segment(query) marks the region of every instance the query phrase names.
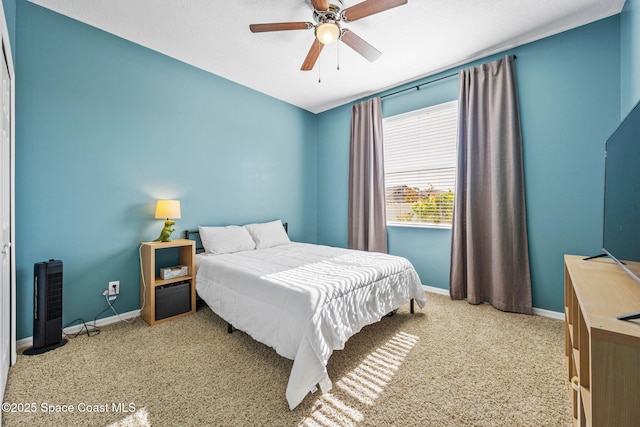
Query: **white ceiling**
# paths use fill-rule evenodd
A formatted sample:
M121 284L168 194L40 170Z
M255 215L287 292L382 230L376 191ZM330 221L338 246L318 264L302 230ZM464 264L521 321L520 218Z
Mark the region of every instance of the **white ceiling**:
M296 21L313 21L310 0L30 0L37 4L304 109L316 113L449 68L619 13L625 0L409 0L408 4L344 25L383 53L376 62L370 63L342 43L325 46L313 71L304 72L299 70L314 38L313 30L285 31L253 34L249 30L249 24ZM359 0L344 0L345 8L358 4ZM338 56L341 70L335 70Z

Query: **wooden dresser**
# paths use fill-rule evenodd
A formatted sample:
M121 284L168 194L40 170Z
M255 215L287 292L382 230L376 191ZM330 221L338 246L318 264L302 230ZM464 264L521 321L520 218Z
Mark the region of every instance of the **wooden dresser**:
M626 321L617 320L616 316L640 310L640 284L610 259L602 258L585 261L579 256L565 255L565 306L566 338L565 352L567 359L569 387L575 425L595 427L624 426L640 426L640 320Z

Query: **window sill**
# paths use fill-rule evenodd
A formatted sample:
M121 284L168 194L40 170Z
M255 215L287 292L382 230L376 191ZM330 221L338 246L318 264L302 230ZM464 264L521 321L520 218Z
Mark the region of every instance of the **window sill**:
M440 229L450 229L452 228L451 224L445 224L419 223L414 223L392 222L387 222L387 227L392 227L413 228L417 228Z

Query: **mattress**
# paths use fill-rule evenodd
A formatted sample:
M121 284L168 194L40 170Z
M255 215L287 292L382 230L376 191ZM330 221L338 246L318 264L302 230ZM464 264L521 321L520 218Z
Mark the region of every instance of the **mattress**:
M290 409L294 409L309 392L314 392L318 384L324 393L332 388L326 367L333 350L343 349L347 340L365 326L378 321L385 315L414 299L421 309L426 302L426 296L417 273L409 261L404 258L385 254L294 242L269 248L218 255L198 254L197 260L196 290L200 296L217 315L262 343L273 348L280 355L294 361L285 393Z

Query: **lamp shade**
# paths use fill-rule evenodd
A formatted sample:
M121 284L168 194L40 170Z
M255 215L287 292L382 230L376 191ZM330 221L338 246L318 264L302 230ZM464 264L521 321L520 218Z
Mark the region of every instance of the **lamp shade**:
M181 219L180 201L178 200L157 200L155 214L155 219Z
M338 25L332 22L326 22L328 23L323 23L317 26L315 32L316 38L322 43L326 45L337 41L340 35L340 29Z

